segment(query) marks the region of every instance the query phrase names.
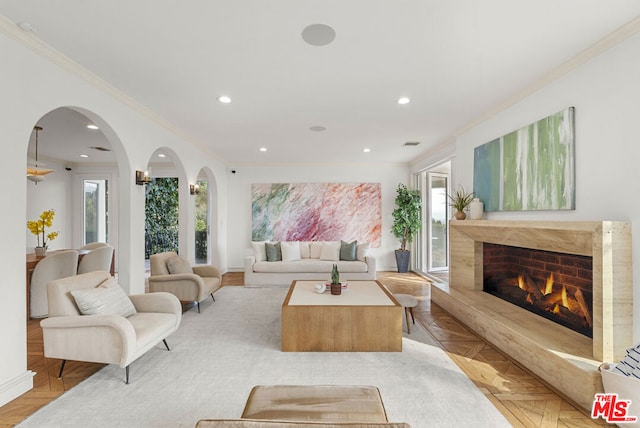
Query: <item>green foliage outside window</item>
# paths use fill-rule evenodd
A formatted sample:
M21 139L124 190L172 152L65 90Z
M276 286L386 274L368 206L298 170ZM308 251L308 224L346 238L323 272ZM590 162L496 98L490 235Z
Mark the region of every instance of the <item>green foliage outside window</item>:
M179 203L178 178L156 178L151 180L146 186L145 221L145 258L149 258L150 255L168 251L178 252L178 221Z
M195 198L195 211L196 215L195 228L195 241L196 263L207 263L207 256L208 208L208 182L205 180L201 180L197 182L199 190Z

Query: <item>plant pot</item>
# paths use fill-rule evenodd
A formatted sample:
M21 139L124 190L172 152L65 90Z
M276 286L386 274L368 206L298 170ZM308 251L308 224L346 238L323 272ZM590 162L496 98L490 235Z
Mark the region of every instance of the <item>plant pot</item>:
M398 273L407 273L409 269L410 254L410 250L396 250L395 252L397 265Z
M331 295L340 295L342 287L340 283L334 284L333 283L330 285Z
M456 211L455 215L454 215L456 220L462 220L466 219L466 213L463 211Z
M46 256L47 247L35 247L35 253L37 257L42 257Z

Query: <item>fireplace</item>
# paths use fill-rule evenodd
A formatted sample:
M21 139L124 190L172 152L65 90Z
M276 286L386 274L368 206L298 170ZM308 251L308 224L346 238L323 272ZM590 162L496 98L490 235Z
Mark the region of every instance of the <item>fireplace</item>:
M523 366L530 370L583 408L590 409L595 393L603 391L598 365L602 363L619 361L632 343L633 294L631 248L631 226L626 223L605 221L595 222L552 222L465 220L450 222L450 261L449 284L432 284L431 289L431 300ZM534 250L535 256L528 256L539 262L543 258L561 258L573 267L561 267L550 288L561 293L558 300L562 301L562 283L571 302L566 306L582 305L577 300L585 300L579 317L592 326L590 336L533 313L484 291L484 280L496 263L485 269L485 258L492 257L483 248L494 244L508 246L509 257L515 252L514 247ZM524 273L529 284L523 284L540 300L544 300L547 284L546 276L529 270ZM586 278L576 299L577 288L564 275L579 265L580 271L572 281L588 276L587 260L591 260L591 278ZM591 286L590 292L584 287L589 281ZM506 276L519 276L511 271ZM559 304L558 311L564 311Z
M593 325L593 295L592 290L593 280L592 257L490 243L484 242L483 247L483 287L484 291L591 338Z

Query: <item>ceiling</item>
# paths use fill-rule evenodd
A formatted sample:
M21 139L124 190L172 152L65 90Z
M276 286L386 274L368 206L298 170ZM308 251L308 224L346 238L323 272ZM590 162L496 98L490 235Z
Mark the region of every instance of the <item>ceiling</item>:
M640 2L636 0L304 0L189 0L114 0L109 2L80 0L0 0L0 13L13 22L30 24L38 29L31 34L136 100L230 165L319 162L408 162L447 140L459 130L522 91L640 14ZM40 136L40 154L77 162L94 162L98 158L77 159L84 147L109 145L96 140L72 111L56 111ZM321 23L335 29L335 41L323 46L311 46L300 37L305 26ZM222 94L231 97L232 103L222 104L216 98ZM396 102L403 95L412 101L402 106ZM403 146L408 141L421 143L416 146ZM311 131L316 126L326 127L325 131Z

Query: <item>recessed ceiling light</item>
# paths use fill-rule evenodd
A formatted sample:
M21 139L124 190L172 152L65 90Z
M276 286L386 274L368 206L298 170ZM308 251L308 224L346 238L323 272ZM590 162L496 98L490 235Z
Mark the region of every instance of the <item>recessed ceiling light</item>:
M267 148L265 147L261 147L259 150L262 152L266 152L267 150Z
M227 104L231 103L231 99L229 96L223 95L217 98L220 103Z
M398 99L397 103L401 105L404 105L409 103L410 101L411 100L407 97L402 97Z
M87 128L93 130L98 130L99 128L99 127L93 124L90 124L86 125Z
M323 126L311 126L309 129L312 131L317 132L321 132L326 130L327 128Z
M24 21L22 22L17 23L17 26L22 30L26 32L36 33L39 29L34 25L28 22Z
M306 27L302 32L302 37L305 42L313 46L322 46L326 45L330 43L334 40L336 35L335 30L331 27L327 25L323 24L313 24Z
M83 158L89 158L89 155L83 154L81 154L80 157Z
M163 153L159 153L157 156L161 158L165 158L167 156Z
M363 151L364 153L368 153L372 151L368 148L364 148Z

